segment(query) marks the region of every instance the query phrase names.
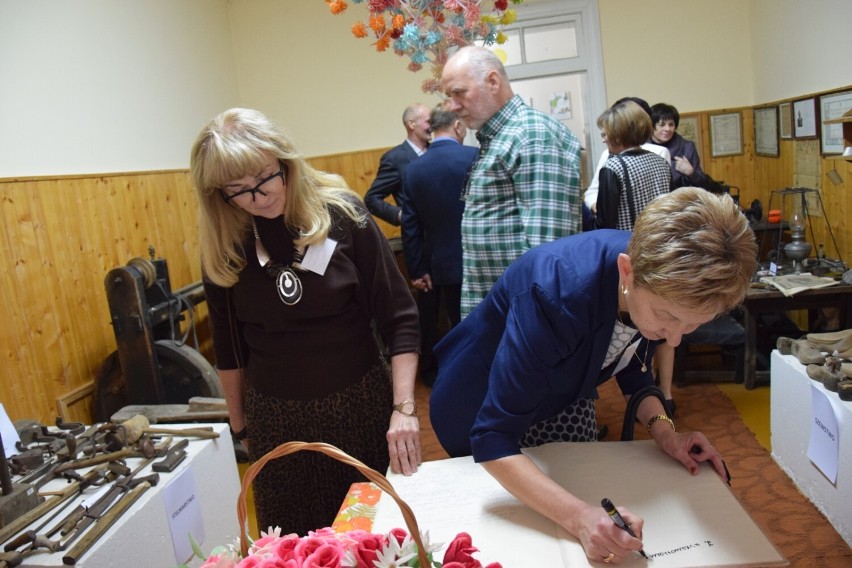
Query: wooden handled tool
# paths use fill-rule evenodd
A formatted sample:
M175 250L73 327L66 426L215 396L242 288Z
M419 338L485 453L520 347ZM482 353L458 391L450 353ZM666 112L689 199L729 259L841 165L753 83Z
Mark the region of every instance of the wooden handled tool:
M209 427L189 428L174 429L170 428L151 427L148 419L146 416L139 414L130 419L123 422L120 425L126 432L128 444L135 442L144 434L166 434L181 437L193 437L207 439L214 439L219 437L219 434Z
M139 484L126 494L112 507L101 517L97 521L93 527L64 555L62 560L65 565L74 565L79 559L112 525L135 501L139 499L146 490L152 486L147 481Z

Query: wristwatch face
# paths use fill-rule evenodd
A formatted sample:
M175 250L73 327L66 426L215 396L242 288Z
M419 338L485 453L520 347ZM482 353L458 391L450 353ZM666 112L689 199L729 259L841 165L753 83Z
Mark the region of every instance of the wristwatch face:
M409 400L404 401L404 402L393 405L393 409L403 414L408 415L416 415L416 402Z

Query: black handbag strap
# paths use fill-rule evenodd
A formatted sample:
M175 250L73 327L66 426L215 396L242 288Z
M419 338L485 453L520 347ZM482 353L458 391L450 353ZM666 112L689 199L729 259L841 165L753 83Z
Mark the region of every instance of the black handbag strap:
M668 406L666 405L665 398L661 390L656 385L649 385L644 387L632 395L628 401L625 413L621 436L621 441L631 441L634 437L634 427L636 420L636 416L640 403L648 396L656 396L660 401L668 416Z

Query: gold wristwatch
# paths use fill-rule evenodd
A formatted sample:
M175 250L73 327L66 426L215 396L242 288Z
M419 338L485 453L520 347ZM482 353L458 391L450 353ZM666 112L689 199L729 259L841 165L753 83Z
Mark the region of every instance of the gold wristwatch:
M417 407L414 398L408 398L403 401L392 406L392 409L406 416L415 417L417 416ZM410 410L406 411L406 407L410 407Z

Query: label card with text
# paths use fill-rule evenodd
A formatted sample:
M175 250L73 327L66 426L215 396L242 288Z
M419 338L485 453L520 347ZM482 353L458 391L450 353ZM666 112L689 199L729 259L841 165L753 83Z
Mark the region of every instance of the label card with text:
M193 552L189 535L200 545L204 542L205 536L197 487L190 468L184 468L163 490L163 498L172 539L177 564L184 564L193 556Z
M830 480L832 484L836 484L839 456L839 427L836 414L826 392L812 384L812 401L813 417L810 438L807 453L808 457L821 472Z

